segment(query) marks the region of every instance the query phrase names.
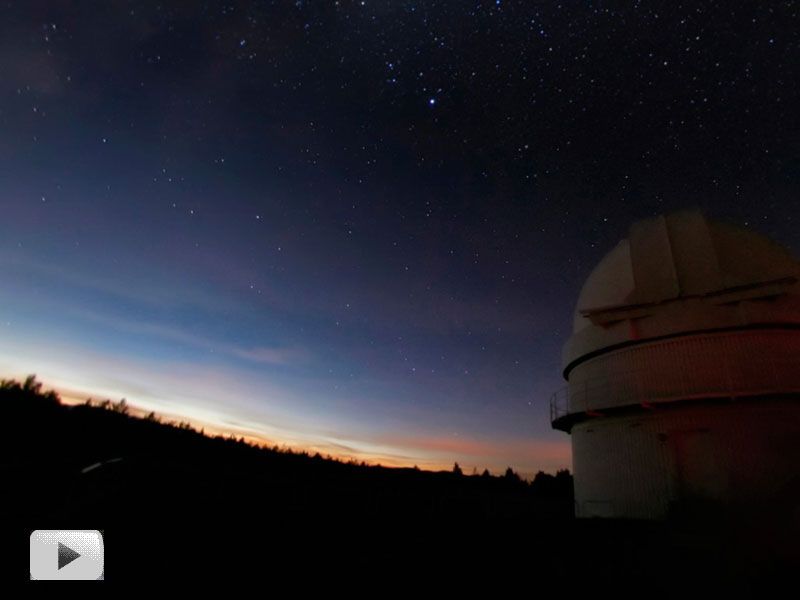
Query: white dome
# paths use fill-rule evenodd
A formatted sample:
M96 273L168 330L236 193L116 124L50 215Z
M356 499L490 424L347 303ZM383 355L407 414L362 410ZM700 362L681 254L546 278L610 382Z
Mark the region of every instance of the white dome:
M745 325L751 323L800 323L800 265L785 248L758 234L732 225L708 221L699 211L683 211L638 222L631 227L630 235L605 256L589 276L581 291L574 317L573 334L564 351L564 367L582 356L631 339L629 328L616 326L634 320L642 326L635 334L638 339L673 334L691 330ZM794 298L776 304L743 310L731 309L736 304L758 300L788 295Z

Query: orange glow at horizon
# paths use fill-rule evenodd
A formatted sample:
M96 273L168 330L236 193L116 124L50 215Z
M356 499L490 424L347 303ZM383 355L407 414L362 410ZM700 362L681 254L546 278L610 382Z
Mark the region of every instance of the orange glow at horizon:
M418 468L430 471L450 471L457 461L464 472L469 473L474 470L480 474L485 467L495 475L503 473L508 466L481 465L465 461L464 457L491 452L498 449L489 442L471 439L440 437L414 437L390 436L382 440L388 447L450 453L454 458L450 459L432 460L421 456L414 459L388 454L363 452L351 453L339 451L323 443L311 442L305 444L288 442L265 436L255 431L240 427L223 426L204 420L174 413L145 409L127 401L131 415L141 418L153 412L165 423L176 424L183 422L189 423L194 429L209 436L233 436L238 439L243 438L248 443L265 448L277 447L282 450L287 449L295 453L306 452L310 455L317 453L324 457L345 462L353 461L371 466L381 466L391 468ZM570 447L562 444L550 444L536 443L532 440L529 445L536 447L537 453L555 464L563 461L565 469L570 467ZM79 405L91 398L95 404L100 401L93 395L71 389L53 386L64 405ZM531 479L535 473L518 472L524 478Z
M362 426L360 419L340 413L332 403L306 397L265 377L246 376L233 367L200 365L190 362L166 361L145 357L113 356L90 348L78 346L71 340L40 342L29 336L5 351L0 350L0 377L22 379L34 372L46 388L56 390L66 404L84 403L87 399L117 401L124 397L133 413L143 416L152 411L167 421L183 421L209 434L242 437L258 445L316 453L346 462L353 461L392 467L417 467L428 470L451 470L456 461L465 473L488 471L499 475L510 467L522 477L530 479L540 470L553 473L559 469L571 468L571 448L567 437L474 434L436 426L415 424L423 415L403 415L404 421L388 418Z

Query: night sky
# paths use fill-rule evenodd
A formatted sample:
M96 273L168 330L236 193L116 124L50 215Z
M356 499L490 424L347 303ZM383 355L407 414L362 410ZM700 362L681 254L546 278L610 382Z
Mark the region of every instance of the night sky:
M800 248L800 21L796 2L632 2L450 1L62 2L2 2L0 16L0 377L34 374L70 398L127 398L130 404L236 434L383 464L502 471L509 465L524 475L570 466L569 437L549 428L548 397L561 386L560 357L581 283L636 219L691 206L771 236L796 251Z

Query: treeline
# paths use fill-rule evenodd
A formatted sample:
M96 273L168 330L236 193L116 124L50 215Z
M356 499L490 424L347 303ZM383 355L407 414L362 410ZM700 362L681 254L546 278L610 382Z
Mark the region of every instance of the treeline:
M317 452L313 454L305 450L296 450L284 445L269 445L247 440L244 436L228 435L208 435L203 428L198 430L188 421L175 421L165 420L152 411L141 416L134 415L126 399L115 401L109 399L97 400L89 398L80 406L108 411L132 419L155 423L164 427L192 433L202 436L269 452L286 454L365 467L371 467L364 460L350 459L345 460ZM43 384L34 375L30 375L22 382L11 379L0 379L0 401L16 400L29 405L22 408L51 409L49 410L77 408L63 405L59 396L54 390L43 390ZM465 475L457 461L452 468L452 475L459 477L479 477L483 479L500 479L508 485L517 486L529 486L534 489L547 493L566 491L572 487L572 476L568 470L558 470L555 475L539 471L529 483L509 466L501 477L493 475L486 468L479 476L475 469L471 475ZM419 467L413 466L413 470L420 471Z
M185 518L208 518L209 513L243 519L258 514L298 515L304 522L310 519L392 519L463 521L469 519L514 519L521 522L573 518L572 477L566 470L553 475L539 472L530 483L509 468L500 477L488 473L465 475L457 464L449 471L435 472L414 468L390 468L277 446L268 447L235 435L211 435L187 422L164 420L154 413L140 414L125 401L91 400L75 405L62 404L56 392L43 390L40 382L32 375L23 381L3 380L0 384L0 408L7 428L0 440L0 474L10 489L22 490L13 498L22 514L60 515L105 514L113 518L115 506L133 506L142 518L158 518L170 510L179 512ZM49 501L53 487L70 491L66 500L58 505Z

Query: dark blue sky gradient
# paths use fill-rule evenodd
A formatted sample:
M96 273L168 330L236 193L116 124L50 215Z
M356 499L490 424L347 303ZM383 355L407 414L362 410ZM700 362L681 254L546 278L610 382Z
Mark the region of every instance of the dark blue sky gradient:
M547 400L562 384L559 358L580 286L591 269L638 218L691 206L772 236L796 250L800 195L798 9L795 3L620 4L600 2L83 2L74 4L27 1L0 6L0 327L0 369L4 376L31 372L75 396L125 396L135 405L275 441L389 464L513 468L525 474L569 466L568 438L549 429Z

